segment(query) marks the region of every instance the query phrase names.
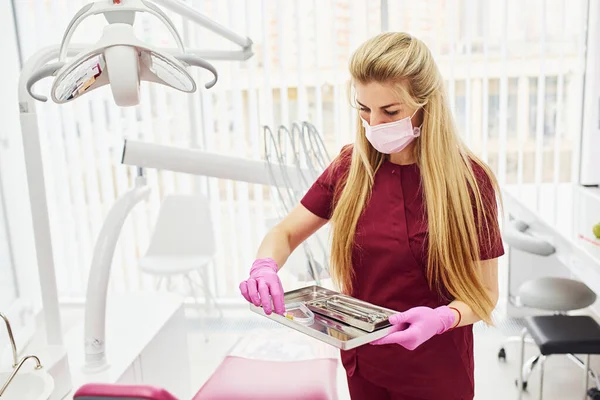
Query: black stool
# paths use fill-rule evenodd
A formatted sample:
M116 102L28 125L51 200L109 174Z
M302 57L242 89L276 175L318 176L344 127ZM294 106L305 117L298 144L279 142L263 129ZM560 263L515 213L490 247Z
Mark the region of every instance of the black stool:
M584 370L584 392L580 398L585 398L588 394L593 400L600 399L600 392L597 387L588 391L589 364L590 354L600 354L600 326L595 320L588 316L555 315L525 317L525 326L521 335L521 358L518 383L518 399L522 399L523 385L523 372L525 339L528 333L539 348L541 355L538 362L540 366L540 380L539 399L543 398L544 361L547 356L558 354L564 354L573 357L577 354L585 354L584 361L580 360Z

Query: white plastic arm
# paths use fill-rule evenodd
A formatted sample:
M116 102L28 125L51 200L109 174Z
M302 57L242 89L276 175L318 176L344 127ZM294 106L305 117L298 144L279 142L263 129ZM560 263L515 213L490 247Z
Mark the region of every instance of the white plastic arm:
M218 73L215 67L211 64L196 55L192 54L183 54L179 55L174 55L175 58L192 66L200 67L205 69L211 72L214 76L213 80L205 84L205 88L208 89L212 88L217 82L218 78Z
M289 182L295 186L290 189L301 191L306 188L302 183L301 175L297 168L292 166L285 166L284 172L279 168L273 172L275 176L274 184L269 173L267 162L263 161L230 156L193 149L127 140L124 145L122 160L122 164L144 168L150 168L191 174L201 176L205 176L271 186L285 186L280 182L287 182L282 178L284 173ZM308 174L309 170L304 170L303 173Z
M70 22L63 37L59 59L59 61L64 61L67 55L67 51L69 47L70 41L79 24L88 17L99 14L104 14L106 19L110 22L113 21L119 21L133 23L135 12L147 12L154 15L164 24L175 39L180 52L185 52L183 42L178 32L174 29L174 25L168 16L160 9L147 1L141 0L129 0L122 5L116 6L108 1L91 3L84 6L77 13Z
M61 68L64 66L65 62L57 62L59 63L54 63L43 66L33 73L27 81L26 86L28 92L30 96L39 101L44 102L48 101L46 96L36 94L32 90L33 85L42 79L52 76Z
M252 44L251 38L243 37L229 29L208 18L193 8L178 0L151 0L151 1L160 5L208 29L240 46L245 50L251 48Z
M123 225L131 210L141 201L147 199L151 189L145 186L141 186L143 177L137 177L139 184L127 192L117 200L107 215L96 242L88 280L88 285L86 297L84 336L86 367L90 369L101 368L106 364L105 333L107 292L112 262L117 242Z

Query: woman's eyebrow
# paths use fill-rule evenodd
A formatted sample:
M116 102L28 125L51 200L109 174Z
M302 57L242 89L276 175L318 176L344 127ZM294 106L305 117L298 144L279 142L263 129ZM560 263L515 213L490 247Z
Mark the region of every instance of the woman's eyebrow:
M380 109L385 109L393 106L400 105L400 103L393 103L388 105L380 107ZM359 101L357 99L357 103L361 106L365 108L370 108L366 106Z

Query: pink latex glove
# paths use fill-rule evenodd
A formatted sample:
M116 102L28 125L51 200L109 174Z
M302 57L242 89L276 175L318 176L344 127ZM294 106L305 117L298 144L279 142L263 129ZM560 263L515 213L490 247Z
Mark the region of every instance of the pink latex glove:
M275 261L269 257L255 260L250 270L250 276L248 280L241 282L239 286L241 293L246 300L258 307L262 305L264 312L269 316L272 312L271 298L274 306L275 312L277 314L283 315L285 311L284 296L283 288L280 280L277 274L278 267Z
M409 350L413 350L435 335L441 334L447 331L454 326L456 318L454 311L447 306L442 306L434 309L427 307L422 306L409 309L405 312L396 314L389 317L389 321L393 326L392 331L384 337L370 343L374 345L393 344L398 344Z

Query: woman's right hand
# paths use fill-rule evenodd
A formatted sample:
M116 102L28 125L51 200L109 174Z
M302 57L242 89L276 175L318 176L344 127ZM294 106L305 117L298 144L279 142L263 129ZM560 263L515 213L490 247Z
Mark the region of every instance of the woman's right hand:
M241 293L246 300L258 307L262 305L265 314L270 315L272 312L272 305L273 303L275 313L283 315L285 311L284 296L283 288L280 280L277 274L278 267L275 261L270 258L262 258L254 261L250 271L250 277L245 281L241 282L239 286Z

